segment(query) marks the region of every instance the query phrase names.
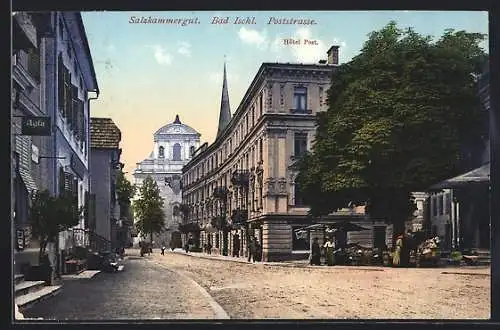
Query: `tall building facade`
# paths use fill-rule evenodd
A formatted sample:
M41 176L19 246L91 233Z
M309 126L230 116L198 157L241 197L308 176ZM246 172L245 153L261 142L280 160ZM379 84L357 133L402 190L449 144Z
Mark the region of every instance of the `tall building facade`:
M14 14L13 21L16 33L14 39L14 89L18 91L14 97L14 145L13 164L19 163L20 182L24 182L23 192L17 194L25 200L34 191L49 190L52 195L60 194L64 190L71 192L80 207L85 205L85 195L90 189L89 158L89 117L90 101L97 98L99 91L95 72L86 34L80 12L55 12L33 13L20 12ZM20 120L27 115L50 117L50 136L23 136L19 131ZM63 231L59 238L59 248L62 250L85 243ZM15 217L22 217L25 223L27 215L25 206L19 205L19 211ZM77 228L85 228L85 221L83 213ZM31 172L31 179L26 173ZM17 72L20 79L15 78Z
M234 114L231 117L225 66L218 133L215 142L209 145L205 143L195 153L193 158L183 169L183 204L187 210L187 223L197 223L200 227L200 245L209 243L222 254L232 254L236 243L240 245L239 251L245 253L247 241L250 235L256 237L262 246L263 260L269 261L290 259L294 249L304 250L310 248L295 246L293 229L307 225L310 221L307 217L308 207L304 204L300 189L295 180L297 174L293 167L294 161L313 146L316 113L327 110L327 92L331 83L331 76L338 63L338 47L334 46L328 51L328 61L324 64L263 63Z
M164 202L164 211L165 215L164 228L163 232L154 236L154 240L157 245L164 243L169 245L173 233L178 232L178 225L181 219L180 210L180 205L182 200L181 185L181 176L183 166L189 162L194 152L200 146L200 134L191 127L181 122L180 117L176 115L175 120L157 130L154 134L154 145L153 150L147 158L138 163L133 175L135 184L137 188L137 198L144 179L149 176L153 178L157 184Z
M101 246L104 251L118 248L116 234L118 230L120 217L118 203L116 195L116 183L118 171L121 171L122 166L120 162L121 149L119 145L121 138L121 132L111 118L100 118L92 117L90 126L91 130L91 163L90 167L92 175L91 188L92 203L95 208L95 218L88 225L91 230L108 242L107 247Z

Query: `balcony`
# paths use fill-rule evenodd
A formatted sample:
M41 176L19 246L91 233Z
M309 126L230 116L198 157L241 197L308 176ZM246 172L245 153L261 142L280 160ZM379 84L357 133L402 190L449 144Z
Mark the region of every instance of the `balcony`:
M247 187L248 187L249 183L249 179L250 175L248 170L237 170L232 173L231 178L231 182L234 186Z

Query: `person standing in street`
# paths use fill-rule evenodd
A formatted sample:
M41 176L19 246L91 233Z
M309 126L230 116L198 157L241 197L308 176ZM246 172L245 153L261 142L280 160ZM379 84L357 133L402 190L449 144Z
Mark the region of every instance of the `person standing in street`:
M310 264L313 265L320 265L321 263L321 259L320 261L321 255L321 250L320 246L318 242L318 238L316 236L311 246L311 255Z
M161 255L164 255L165 254L165 250L166 248L164 243L161 248Z
M255 242L253 236L250 236L248 244L248 262L252 261L255 262Z
M401 263L401 254L403 246L403 235L399 235L397 238L395 246L395 250L393 254L393 261L392 263L394 267L400 267Z
M240 243L239 235L237 234L236 234L233 241L233 257L239 257Z
M324 245L325 250L326 249L327 264L328 266L332 266L335 264L334 257L334 252L335 246L330 237L328 237L326 242Z

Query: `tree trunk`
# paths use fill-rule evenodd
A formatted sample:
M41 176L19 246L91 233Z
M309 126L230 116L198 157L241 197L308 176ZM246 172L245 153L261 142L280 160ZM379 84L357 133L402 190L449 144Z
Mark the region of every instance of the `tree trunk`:
M46 245L47 245L48 239L46 236L45 238L41 238L40 242L39 257L39 263L41 264L43 261L43 257L45 253Z

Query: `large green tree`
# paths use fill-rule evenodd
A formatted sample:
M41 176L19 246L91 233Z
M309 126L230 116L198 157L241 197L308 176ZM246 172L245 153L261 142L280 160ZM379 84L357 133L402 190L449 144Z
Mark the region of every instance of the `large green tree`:
M404 222L415 208L410 196L410 192L424 190L436 182L459 173L461 157L460 146L480 130L481 114L477 97L476 74L480 73L486 55L479 45L485 36L481 34L447 30L437 42L428 37L420 35L411 29L403 30L398 28L395 22L391 22L382 29L371 33L360 53L348 63L341 65L333 75L328 97L329 107L326 112L318 114L316 139L312 153L305 156L299 163L299 174L298 181L313 216L320 216L346 206L349 201L368 204L367 210L372 218L380 218L394 224L396 232L403 230Z
M45 190L37 193L33 196L32 204L29 211L29 220L31 227L34 236L39 238L40 244L39 258L41 263L48 242L57 240L59 232L64 231L78 225L83 208L79 208L76 202L74 195L65 191L60 195L56 197L50 195L49 191Z
M116 187L116 191L118 199L119 204L122 205L129 205L132 197L133 197L136 191L136 187L125 177L125 174L122 169L120 172L118 172Z
M151 243L153 242L153 233L161 233L164 228L164 222L163 199L160 195L160 190L157 184L151 176L147 176L144 180L139 190L139 198L135 201L133 205L136 220L136 227L139 233L145 235L149 234Z

